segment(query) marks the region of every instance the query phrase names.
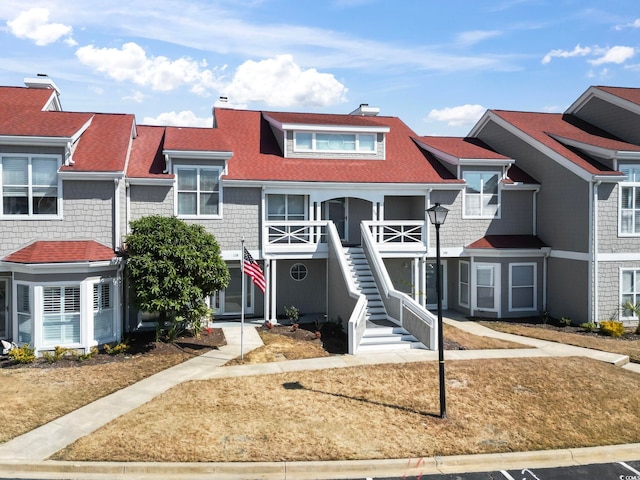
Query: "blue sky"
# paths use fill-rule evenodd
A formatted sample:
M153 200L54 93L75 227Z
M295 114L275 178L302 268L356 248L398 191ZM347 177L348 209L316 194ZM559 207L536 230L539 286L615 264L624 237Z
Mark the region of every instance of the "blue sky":
M60 86L64 110L133 113L139 124L211 125L211 107L220 96L228 96L230 106L253 109L347 113L363 102L381 108L381 114L399 116L420 135L466 135L486 108L561 112L590 85L640 86L640 9L637 0L459 0L153 0L102 0L98 2L83 0L1 0L0 5L0 85L23 85L23 78L46 72Z

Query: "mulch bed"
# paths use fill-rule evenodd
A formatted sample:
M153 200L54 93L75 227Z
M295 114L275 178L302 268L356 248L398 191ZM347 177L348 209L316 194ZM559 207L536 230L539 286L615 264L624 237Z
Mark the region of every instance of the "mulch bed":
M348 350L348 344L347 337L340 325L334 322L324 322L317 325L314 323L300 323L297 328L292 325L275 324L270 327L264 325L258 328L259 331L267 331L272 333L286 336L301 341L307 341L316 343L320 345L330 354L345 354ZM319 335L315 332L319 332Z
M172 343L159 342L155 341L155 331L138 332L127 335L127 342L129 347L125 353L109 355L102 348L99 353L82 361L71 355L61 358L54 362L49 361L43 358L38 358L35 362L28 364L13 364L8 356L0 357L0 368L69 368L123 362L140 355L151 356L161 356L181 352L196 356L227 344L221 329L214 328L205 330L197 337L190 333L186 333L179 337Z

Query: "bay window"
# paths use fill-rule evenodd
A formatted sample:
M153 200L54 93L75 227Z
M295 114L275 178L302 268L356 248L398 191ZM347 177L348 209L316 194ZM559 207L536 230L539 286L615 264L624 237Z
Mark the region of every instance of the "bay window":
M621 272L621 279L620 304L623 305L628 302L636 306L640 301L640 269L623 269ZM628 309L623 309L622 318L631 318L635 320L636 317L632 311Z
M94 333L94 339L99 343L106 343L115 340L116 332L112 294L112 284L106 282L93 285L93 311Z
M80 285L72 286L43 286L42 291L43 345L48 346L53 346L80 343Z
M509 308L512 311L517 311L536 310L536 263L523 263L521 264L510 264L510 285Z

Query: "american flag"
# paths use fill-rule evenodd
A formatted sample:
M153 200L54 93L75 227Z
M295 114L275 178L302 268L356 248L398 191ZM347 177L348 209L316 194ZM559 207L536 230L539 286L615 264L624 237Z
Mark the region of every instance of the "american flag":
M250 254L244 246L244 273L250 277L255 285L265 294L266 288L266 283L265 278L262 271L257 263Z

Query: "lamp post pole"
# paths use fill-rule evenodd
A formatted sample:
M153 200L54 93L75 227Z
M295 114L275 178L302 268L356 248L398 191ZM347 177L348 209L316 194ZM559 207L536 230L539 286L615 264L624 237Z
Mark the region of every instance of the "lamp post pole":
M443 330L442 307L442 297L440 243L440 227L445 221L448 210L437 203L427 210L428 215L431 222L435 227L436 233L436 281L438 342L439 364L439 382L440 404L440 418L445 419L446 415L445 369L444 360Z
M439 366L439 380L440 402L440 419L446 419L446 404L445 381L444 347L443 344L443 329L442 306L441 264L440 249L440 223L435 223L436 235L436 279L437 301L438 331Z

